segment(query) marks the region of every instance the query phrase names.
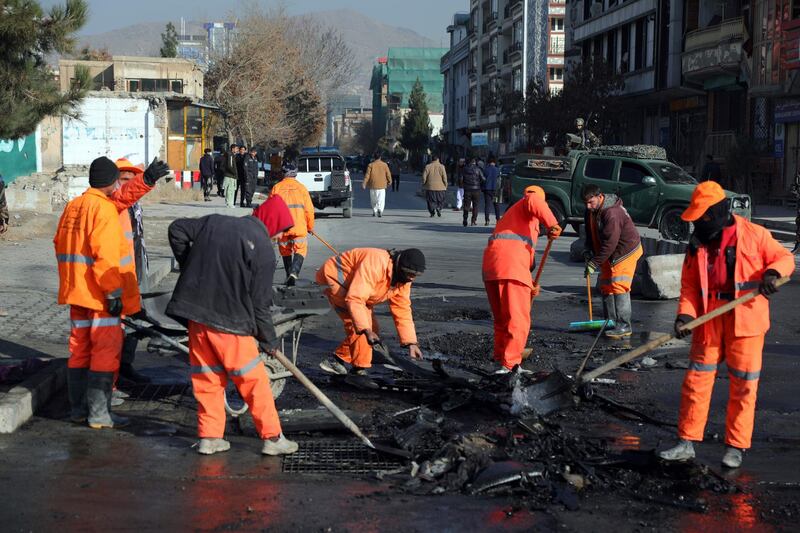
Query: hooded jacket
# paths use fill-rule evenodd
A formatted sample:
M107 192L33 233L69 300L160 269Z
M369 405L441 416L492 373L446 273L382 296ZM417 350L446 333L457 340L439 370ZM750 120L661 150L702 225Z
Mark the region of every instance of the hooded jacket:
M640 246L641 241L640 236L630 216L623 206L622 200L613 194L605 194L604 202L598 211L593 213L586 209L584 220L586 231L585 249L593 253L592 263L598 267L607 261L613 265L623 260ZM596 225L597 235L591 230L593 224Z
M272 344L276 339L270 310L273 295L272 288L275 260L272 244L265 223L255 216L234 217L215 214L195 219L185 218L175 220L168 228L169 241L174 255L180 265L181 273L166 310L167 314L185 325L190 320L224 332L245 336L254 336L260 341ZM275 228L280 226L282 216L266 217L266 208L260 213Z

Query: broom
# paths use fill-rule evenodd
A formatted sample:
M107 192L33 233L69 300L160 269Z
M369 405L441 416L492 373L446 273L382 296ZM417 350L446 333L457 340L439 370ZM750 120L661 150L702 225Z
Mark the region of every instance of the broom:
M591 278L588 274L586 277L586 283L588 299L589 321L573 322L569 324L569 332L577 332L596 331L605 327L612 328L614 327L614 320L593 320L591 285Z

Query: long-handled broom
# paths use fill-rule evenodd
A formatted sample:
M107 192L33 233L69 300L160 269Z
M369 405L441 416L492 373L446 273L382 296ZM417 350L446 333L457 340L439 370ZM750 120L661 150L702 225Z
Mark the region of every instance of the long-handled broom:
M589 321L573 322L569 324L569 332L576 332L597 331L598 329L609 328L614 328L614 320L593 320L591 285L591 279L590 275L586 275L586 284L588 300Z

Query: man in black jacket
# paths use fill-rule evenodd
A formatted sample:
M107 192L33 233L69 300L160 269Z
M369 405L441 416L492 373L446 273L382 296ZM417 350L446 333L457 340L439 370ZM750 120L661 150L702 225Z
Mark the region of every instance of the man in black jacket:
M478 212L482 185L485 180L484 174L480 168L476 163L476 159L472 158L469 163L463 170L461 176L459 185L464 191L463 214L463 226L467 226L470 210L472 211L471 224L473 226L477 225Z
M258 169L257 149L252 147L248 155L246 155L244 160L245 182L244 180L245 190L242 196L245 207L251 207L257 181Z
M283 436L265 367L262 363L257 341L269 351L277 341L270 311L275 258L270 237L275 236L292 225L291 215L284 202L280 198L262 204L251 216L239 217L212 215L196 219L177 219L169 227L169 242L181 272L166 313L188 327L193 392L198 403L199 453L208 455L230 449L230 443L223 438L225 426L224 393L228 378L232 380L249 407L257 431L264 442L261 453L269 455L289 454L297 450L297 445Z
M238 147L238 150L235 154L235 160L237 180L237 195L238 193L240 207L246 207L245 203L246 187L246 174L244 166L245 159L247 156L247 152L246 147L243 145ZM234 198L234 204L236 204L236 195Z
M200 158L199 167L201 181L204 197L204 201L209 202L211 201L210 197L215 173L213 156L211 154L212 150L208 148L204 150L204 155Z

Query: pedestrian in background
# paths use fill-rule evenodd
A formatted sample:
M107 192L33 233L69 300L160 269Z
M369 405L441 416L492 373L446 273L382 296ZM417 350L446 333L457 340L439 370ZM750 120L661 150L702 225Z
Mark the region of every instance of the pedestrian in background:
M240 206L245 207L246 176L244 165L244 163L247 151L245 146L242 145L237 147L235 154L235 162L237 185L234 197L234 205L236 205L238 196Z
M401 164L399 160L396 156L393 156L388 163L392 179L391 185L393 192L398 192L399 190L401 170Z
M447 188L447 176L445 167L440 163L438 155L433 154L432 162L425 166L422 178L422 187L425 191L426 197L427 207L431 217L437 216L441 217L441 211L444 206L445 196Z
M362 186L363 189L369 189L373 216L381 217L385 206L385 197L386 189L392 184L392 179L391 172L388 166L382 159L382 154L379 152L375 152L374 159L368 166Z
M795 196L796 206L796 217L795 221L796 225L796 229L795 244L792 250L792 254L798 254L800 251L800 169L798 169L795 176L793 185L791 187L791 193Z
M493 208L495 215L495 223L500 220L500 207L496 200L496 191L499 185L499 178L500 172L494 159L490 159L488 164L484 171L485 180L483 184L482 190L484 201L485 224L487 227L490 223L490 210Z
M476 159L472 158L469 163L462 172L460 185L464 192L463 213L463 226L467 227L470 210L471 212L471 226L477 225L477 220L481 193L481 189L485 180L483 173L476 163Z
M199 167L201 182L205 202L209 202L211 201L210 197L213 185L215 175L214 160L212 156L212 151L209 147L204 150L204 155L200 158Z
M461 184L463 172L466 165L465 158L459 158L453 173L454 177L454 183L457 187L456 196L456 204L453 210L458 211L462 210L463 206L464 190Z
M252 201L255 191L259 168L259 163L257 157L257 149L253 147L249 150L249 154L245 156L243 165L245 172L245 190L243 195L244 207L248 208L252 207Z
M222 156L222 172L224 176L223 183L224 194L227 208L231 208L235 207L235 202L237 187L237 177L236 156L238 152L237 145L232 144L229 149L224 152Z
M2 178L2 175L0 175L0 235L5 234L9 227L9 222L10 218L5 194L5 184Z
M682 266L680 298L674 328L675 335L680 338L693 334L689 355L689 365L683 381L677 432L680 442L675 446L658 454L666 461L685 461L696 457L693 442L703 441L712 393L719 365L725 361L729 389L725 430L726 451L722 458L722 465L728 468L741 467L743 452L750 448L754 424L757 391L762 367L762 353L766 334L770 326L768 297L777 292L776 280L791 275L795 269L795 259L766 229L731 213L730 201L719 184L710 181L699 184L692 195L690 204L681 217L684 221L694 223L694 231ZM692 330L684 329L686 324L755 289L761 293L756 298Z

